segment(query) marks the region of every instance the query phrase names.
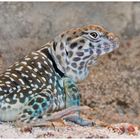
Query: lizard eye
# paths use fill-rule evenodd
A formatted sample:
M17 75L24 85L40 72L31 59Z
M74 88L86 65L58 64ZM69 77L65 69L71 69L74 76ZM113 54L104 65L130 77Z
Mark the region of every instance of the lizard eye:
M92 32L91 34L90 32L90 36L94 39L97 39L99 36L100 35L96 32Z

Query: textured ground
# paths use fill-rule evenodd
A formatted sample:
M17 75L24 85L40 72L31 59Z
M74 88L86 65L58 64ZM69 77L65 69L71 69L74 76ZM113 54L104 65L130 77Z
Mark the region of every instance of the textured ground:
M123 138L139 138L140 136L140 132L138 132L134 135L131 135L127 133L123 133L123 134L116 132L113 131L103 127L83 127L72 124L72 125L60 127L52 128L53 127L47 128L46 127L40 128L33 128L32 130L25 132L21 132L21 130L13 127L7 124L3 124L5 125L0 125L0 138L118 138L116 137Z
M114 52L108 55L102 57L99 61L98 65L92 71L89 77L85 81L78 83L82 96L82 104L90 106L94 110L91 112L85 112L85 118L93 119L98 122L99 120L107 123L108 125L115 124L122 125L119 123L130 123L135 125L140 126L140 103L139 105L140 97L139 93L140 89L140 46L140 37L136 37L135 39L131 39L122 41L120 48ZM32 137L37 138L37 137L41 138L52 137L59 138L57 137L74 138L108 138L123 137L136 138L140 137L140 133L138 130L135 135L131 135L126 132L120 133L111 131L104 126L99 123L94 127L81 127L73 124L61 126L56 126L55 129L52 127L46 128L48 127L34 128L28 132L22 132L18 129L9 124L1 124L0 127L1 131L0 132L0 137L5 138L9 137L16 138L23 138ZM0 58L1 68L6 67L3 60L4 54L1 54L1 60ZM17 50L18 52L22 52L22 50Z

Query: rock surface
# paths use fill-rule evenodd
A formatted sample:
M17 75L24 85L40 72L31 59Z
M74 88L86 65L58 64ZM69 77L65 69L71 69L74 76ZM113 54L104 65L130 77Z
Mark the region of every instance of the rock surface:
M26 131L21 130L23 129L13 127L9 124L0 124L0 138L99 138L97 139L102 138L139 138L140 136L140 131L137 130L132 133L130 133L124 129L123 129L122 124L113 125L116 126L112 128L96 126L92 127L84 127L73 124L71 124L64 126L46 127L37 127L29 129L26 129ZM128 124L123 124L124 126ZM120 127L122 129L117 129Z

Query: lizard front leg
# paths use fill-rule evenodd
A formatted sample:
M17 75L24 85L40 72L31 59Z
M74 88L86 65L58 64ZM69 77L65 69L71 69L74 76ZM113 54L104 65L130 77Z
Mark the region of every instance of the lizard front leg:
M65 77L64 79L63 77L64 93L63 98L58 100L58 98L53 96L52 97L53 93L50 89L46 89L45 91L41 92L32 98L25 106L21 112L18 116L16 123L17 126L21 126L24 124L29 124L29 126L36 126L41 123L40 122L39 120L37 123L37 121L40 117L45 116L47 121L48 121L49 118L52 118L49 120L54 120L55 117L51 117L52 113L58 110L61 110L65 108L69 108L73 106L80 106L80 94L76 85L73 80L67 77ZM73 122L82 126L92 126L93 124L94 123L85 120L80 117L80 111L76 111L76 114L72 116L67 116L67 114L64 118L65 120ZM64 116L60 113L61 115L59 116ZM43 123L45 122L43 121L42 121ZM60 95L59 98L61 97ZM63 103L63 108L62 106ZM61 100L61 104L60 102ZM65 115L65 112L64 113Z
M64 84L65 100L66 104L66 108L73 106L80 106L80 93L76 84L71 78L66 77L64 78L63 79ZM65 120L73 122L82 126L93 126L94 124L93 122L85 120L84 119L80 117L80 111L81 110L77 111L75 115L71 116L69 116L65 117Z

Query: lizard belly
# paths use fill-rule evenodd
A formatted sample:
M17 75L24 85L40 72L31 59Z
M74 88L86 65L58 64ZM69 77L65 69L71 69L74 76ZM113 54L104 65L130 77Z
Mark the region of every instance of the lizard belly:
M0 110L0 121L12 121L16 120L17 117L20 111L20 109L8 109L10 110L6 109L8 110Z
M24 105L18 102L16 103L18 104L10 104L4 101L0 102L0 121L13 121L17 119L18 115L22 110L24 106Z

